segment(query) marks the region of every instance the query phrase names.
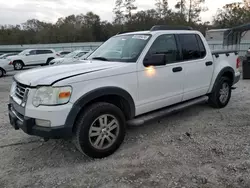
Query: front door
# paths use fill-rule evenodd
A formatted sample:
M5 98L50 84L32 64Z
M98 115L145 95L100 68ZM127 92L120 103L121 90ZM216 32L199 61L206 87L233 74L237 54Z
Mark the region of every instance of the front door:
M146 55L144 59L154 54L165 54L167 63L165 66L145 67L143 64L143 59L140 59L140 62L138 64L138 96L139 102L136 104L137 108L136 107L137 115L141 114L157 109L177 103L182 101L183 94L183 89L184 73L182 70L182 66L180 62L180 58L175 35L171 34L165 34L157 37L149 48Z

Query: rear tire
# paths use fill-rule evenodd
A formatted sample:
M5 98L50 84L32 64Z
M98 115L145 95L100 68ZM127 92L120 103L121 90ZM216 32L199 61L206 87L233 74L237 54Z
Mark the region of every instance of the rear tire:
M22 70L24 65L21 61L15 61L13 67L14 65L14 69L17 70Z
M227 105L230 100L231 96L231 91L232 81L227 77L221 77L216 84L215 87L214 91L210 94L209 99L208 101L211 106L215 108L223 108Z
M47 60L45 65L49 65L50 61L51 61L55 58L48 58L48 60Z
M99 102L90 106L82 112L76 122L75 127L76 128L75 133L73 140L78 150L88 156L92 158L103 158L108 156L112 154L119 148L122 143L124 139L126 130L125 125L125 119L124 115L120 109L116 106L112 104L103 102Z

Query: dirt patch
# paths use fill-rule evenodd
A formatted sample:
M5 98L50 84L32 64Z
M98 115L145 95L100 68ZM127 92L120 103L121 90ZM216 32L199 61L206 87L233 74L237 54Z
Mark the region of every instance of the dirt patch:
M8 76L0 79L0 170L0 181L1 187L60 187L64 188L71 187L153 187L189 188L198 187L204 188L250 187L250 136L250 94L250 81L242 80L237 85L237 89L232 92L232 99L227 107L219 110L211 108L205 104L197 105L158 121L138 127L129 127L125 141L121 148L113 155L107 158L99 160L91 160L80 154L70 141L56 140L51 140L44 142L39 138L27 135L21 131L16 131L9 125L7 112L8 94L12 78Z

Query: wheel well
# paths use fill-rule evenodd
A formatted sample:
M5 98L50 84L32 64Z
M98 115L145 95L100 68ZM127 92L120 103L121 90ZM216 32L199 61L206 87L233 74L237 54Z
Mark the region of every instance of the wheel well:
M105 102L110 103L116 106L121 109L122 112L124 113L126 120L131 119L131 115L132 117L130 106L128 101L122 97L118 95L113 95L113 94L111 95L106 95L98 97L90 101L84 105L77 115L75 121L77 120L79 115L89 106L92 104L99 102ZM73 132L75 129L75 122L73 126Z
M56 58L53 57L51 57L47 59L47 62L52 60Z
M5 75L6 73L6 71L2 68L0 66L0 71L1 69L4 73Z
M16 62L20 62L24 65L23 61L21 60L15 60L14 59L13 64Z
M226 77L230 79L231 80L231 84L233 84L234 78L234 76L232 72L228 71L224 72L222 75L222 77Z

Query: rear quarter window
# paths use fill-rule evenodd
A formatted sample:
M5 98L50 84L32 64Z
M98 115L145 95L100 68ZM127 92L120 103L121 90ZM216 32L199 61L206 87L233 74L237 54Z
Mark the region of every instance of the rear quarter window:
M50 50L37 50L38 54L49 54L54 53Z
M181 49L182 53L182 59L185 61L191 60L200 59L204 58L206 54L206 51L202 41L201 40L200 36L196 34L179 34L178 36Z
M206 51L203 41L202 41L200 36L196 34L196 36L198 43L201 55L201 59L202 58L206 56Z

